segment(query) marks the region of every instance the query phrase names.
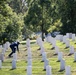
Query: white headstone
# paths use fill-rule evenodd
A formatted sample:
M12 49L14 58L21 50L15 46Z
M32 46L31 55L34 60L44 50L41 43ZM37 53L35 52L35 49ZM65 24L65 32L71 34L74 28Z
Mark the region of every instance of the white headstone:
M13 53L13 60L16 60L17 62L17 53Z
M69 47L70 45L69 39L68 41L67 39L65 45L66 43L66 47Z
M71 67L70 66L66 66L65 69L65 75L72 75L71 72Z
M52 75L51 66L47 65L49 66L46 66L46 75Z
M49 36L47 36L47 42L52 43L52 42L51 38L52 39L51 35Z
M55 39L56 37L56 40L60 40L60 35L56 35Z
M6 48L3 48L2 51L2 52L5 56Z
M46 71L46 66L50 65L49 64L49 60L47 58L44 62L44 68Z
M30 51L31 53L31 47L28 47L27 50L28 55Z
M76 63L76 51L74 54L74 60Z
M32 66L27 66L27 75L32 75Z
M3 47L1 46L3 45L0 45L0 49L1 51Z
M38 37L36 41L36 42L40 47L43 46L43 42L41 38L42 37Z
M69 38L69 33L66 33L67 38Z
M7 51L10 45L10 43L8 42L6 42L6 47Z
M3 48L7 49L6 42L4 45L3 43Z
M70 46L70 54L73 54L74 52L74 47L72 46Z
M53 37L50 36L49 41L50 44L52 44L53 40L52 42L53 38Z
M72 40L75 41L75 34L72 34Z
M40 41L39 44L40 48L43 47L43 41Z
M31 48L30 47L26 48L28 49L27 52L27 56L28 54L27 58L30 59L32 58Z
M42 45L40 52L41 55L45 50L43 46Z
M3 48L5 48L5 51L7 49L6 44L7 43L3 44Z
M56 41L55 37L52 41L52 47L55 47L56 45Z
M26 41L26 46L29 47L30 47L30 41L29 37Z
M56 38L58 40L63 41L63 35L57 35Z
M55 46L55 54L58 54L59 50L59 47L57 46Z
M65 60L62 59L60 62L60 71L66 70L65 69Z
M1 57L0 55L2 62L4 62L4 55L5 54L1 53Z
M12 60L12 69L16 69L16 60Z
M0 59L0 70L2 67L2 61Z
M69 38L72 39L72 33L69 33Z
M58 61L61 61L63 57L63 53L62 52L58 52Z
M46 52L43 52L42 55L42 61L45 61L47 58Z
M37 37L36 42L36 44L39 44L39 39L42 39L39 37Z
M32 66L32 59L28 59L28 64L27 62L28 66Z
M32 55L31 50L28 54L27 59L32 59Z
M60 35L60 40L62 43L63 39L63 35Z
M67 37L68 36L63 36L63 43L66 43Z

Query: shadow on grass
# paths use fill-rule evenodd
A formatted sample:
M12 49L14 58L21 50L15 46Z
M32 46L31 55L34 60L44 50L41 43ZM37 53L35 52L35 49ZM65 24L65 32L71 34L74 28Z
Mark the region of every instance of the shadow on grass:
M24 55L27 56L29 55Z
M27 71L27 69L26 69L23 71Z
M76 42L74 43L75 45L76 43Z
M10 71L17 69L16 68L12 69L14 68L11 68Z
M36 49L38 50L42 49L40 48Z
M55 61L58 62L60 62L60 60Z
M40 62L45 62L43 60Z
M36 42L32 42L29 44L34 44Z
M0 68L1 71L3 69L1 68Z
M23 51L27 51L27 49L26 49Z
M57 71L59 72L62 72L66 69L62 70Z
M67 55L69 56L74 55L72 54L74 53L70 53L70 54Z
M68 49L70 47L65 47L65 49Z
M27 63L27 61L24 62Z
M76 61L73 61L73 63L76 63Z
M55 53L56 54L52 54L55 56L59 55Z
M43 71L46 71L46 69L43 69Z
M62 44L66 44L64 43L62 42Z
M41 54L38 56L42 56L42 54Z
M51 50L54 50L55 48L56 47L52 47Z

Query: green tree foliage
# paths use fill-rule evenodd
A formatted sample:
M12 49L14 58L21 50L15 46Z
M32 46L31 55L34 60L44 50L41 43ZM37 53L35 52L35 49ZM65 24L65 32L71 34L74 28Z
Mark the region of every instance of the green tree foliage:
M58 31L57 25L59 28L62 24L61 25L61 20L59 15L59 11L56 9L58 9L57 0L29 0L29 4L30 4L28 12L24 20L25 20L25 23L31 30L36 31L42 31L42 36L43 38L43 33L51 32L52 31L57 29Z
M25 0L11 0L8 2L10 7L12 8L14 12L18 13L16 14L23 13L24 14L27 10L26 4Z
M58 31L59 31L61 26L62 26L61 18L59 10L59 7L58 0L51 0L51 5L49 11L49 16L50 14L49 18L51 19L50 23L51 21L50 26L47 31L49 32Z
M0 15L0 42L1 44L6 42L7 41L14 41L15 40L20 36L23 23L23 22L20 16L19 16L14 12L12 10L8 5L9 4L3 3L4 4L0 5L0 9L1 7L0 12L1 10Z
M54 31L61 31L61 33L65 33L64 34L68 32L76 33L76 0L0 0L0 42L3 43L8 40L10 41L14 41L15 40L20 36L21 36L21 32L22 34L27 36L33 32L41 31L42 33L42 39L43 37L43 33L46 33ZM25 27L24 25L25 22Z
M33 31L42 31L42 37L43 37L43 33L44 33L45 29L44 29L45 28L45 24L46 22L45 21L48 19L46 18L48 16L46 11L47 11L47 5L50 6L50 1L46 1L46 0L33 0L29 2L30 6L29 6L28 14L26 16L24 20L25 20L25 23L31 30L33 30ZM46 16L47 15L47 16ZM46 19L45 18L46 18ZM45 23L44 23L45 22Z
M68 32L71 33L69 32L76 33L76 0L60 0L60 3L58 0L59 7L59 11L61 19L62 24L63 24L61 28L61 32L64 34Z

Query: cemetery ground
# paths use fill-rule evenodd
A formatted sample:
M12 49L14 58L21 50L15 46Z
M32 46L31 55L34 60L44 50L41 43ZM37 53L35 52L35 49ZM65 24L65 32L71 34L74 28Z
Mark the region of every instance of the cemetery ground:
M27 72L27 55L26 42L24 41L22 42L21 43L19 47L19 51L20 49L19 54L17 51L17 58L16 69L10 69L12 68L11 64L12 66L11 61L12 63L12 58L8 58L8 54L11 52L10 48L6 51L5 55L5 59L3 63L2 64L2 69L0 69L0 75L28 75L26 74ZM42 58L42 56L40 54L40 50L38 50L39 46L37 45L35 41L31 41L31 45L32 57L32 75L46 75L46 71L44 71L44 62L41 62ZM56 50L52 49L52 45L50 43L46 42L44 42L45 53L46 52L47 53L47 57L49 61L49 64L52 68L52 75L65 75L65 70L60 72L59 69L60 71L60 62L56 61L58 60L58 56L57 58L58 55L54 55L55 51ZM64 48L66 47L65 44L61 43L63 42L57 41L57 46L59 47L59 51L63 52L63 57L65 60L66 66L69 65L71 66L71 69L72 75L76 75L76 62L74 62L74 54L70 55L69 54L69 48ZM71 39L70 41L72 46L73 45L75 49L76 52L76 45L74 40L74 43Z

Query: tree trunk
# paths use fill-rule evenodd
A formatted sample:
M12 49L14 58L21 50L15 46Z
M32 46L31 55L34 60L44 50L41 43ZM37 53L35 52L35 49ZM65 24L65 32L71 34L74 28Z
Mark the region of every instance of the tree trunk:
M41 27L42 37L42 41L44 41L44 32L43 28L44 24L42 23Z
M44 41L44 29L43 26L44 28L44 23L43 12L43 3L42 5L42 23L41 27L42 35L42 41Z

